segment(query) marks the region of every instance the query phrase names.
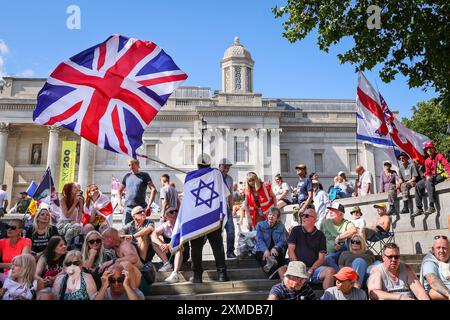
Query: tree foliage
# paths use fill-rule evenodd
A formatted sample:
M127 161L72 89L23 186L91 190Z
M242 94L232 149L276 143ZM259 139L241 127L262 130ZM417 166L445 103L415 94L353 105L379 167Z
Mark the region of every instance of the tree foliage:
M425 135L432 139L438 151L446 155L450 150L450 132L448 132L448 125L446 113L438 103L436 99L432 99L427 102L420 102L412 108L413 114L411 118L403 118L402 121L407 127L417 132Z
M287 0L287 5L279 8L275 6L272 10L276 18L288 17L283 23L285 31L282 35L291 42L295 42L304 38L312 31L317 28L318 34L317 44L321 50L328 52L330 46L336 44L345 38L353 38L354 47L343 53L337 54L341 63L348 62L355 65L357 70L370 70L378 64L383 64L379 75L382 80L387 83L394 79L399 72L408 78L409 87L421 87L425 90L432 87L439 95L439 100L446 110L450 110L450 6L448 0L401 0L397 1L387 0L372 1L364 0L331 0L327 1L313 0ZM369 29L368 25L373 21L373 11L367 11L371 5L376 5L381 9L380 16L381 27Z

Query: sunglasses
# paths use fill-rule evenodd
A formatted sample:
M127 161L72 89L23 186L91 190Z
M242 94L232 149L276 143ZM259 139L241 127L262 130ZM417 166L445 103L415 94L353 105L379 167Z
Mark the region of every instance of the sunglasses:
M124 277L115 278L111 277L109 278L109 282L114 284L115 283L123 283L125 279Z
M95 243L97 244L101 244L102 243L102 239L91 239L93 240L89 240L88 243L92 245Z
M448 237L443 235L436 235L434 238L434 240L437 240L441 238L445 240L448 240Z
M15 226L8 225L7 224L6 229L15 230L19 227Z
M139 212L134 213L134 215L146 213L145 212L144 210L141 211L137 211Z
M315 216L308 214L301 214L300 217L302 218L306 218L306 219L311 217L315 218Z
M386 255L384 256L390 260L394 260L392 259L398 260L400 259L400 255Z
M179 212L177 210L173 210L168 212L170 214L176 214Z
M72 261L70 262L71 261L67 262L66 261L65 266L68 267L72 265L77 266L81 266L81 262L79 261Z
M350 240L351 244L361 244L361 241L357 240L351 240L351 242Z

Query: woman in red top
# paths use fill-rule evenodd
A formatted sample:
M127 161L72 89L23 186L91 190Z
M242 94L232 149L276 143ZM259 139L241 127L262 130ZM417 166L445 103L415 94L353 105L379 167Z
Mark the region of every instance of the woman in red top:
M18 219L12 219L6 227L7 229L7 239L0 239L0 258L1 256L0 268L4 268L4 274L7 274L11 265L13 258L22 254L31 252L31 240L27 238L22 237L23 228L23 224L22 220Z
M245 192L245 211L250 213L248 219L249 225L249 229L254 229L259 221L263 221L267 219L267 215L270 208L276 204L276 197L271 188L270 184L264 182L259 179L255 172L248 172L246 179L247 184Z

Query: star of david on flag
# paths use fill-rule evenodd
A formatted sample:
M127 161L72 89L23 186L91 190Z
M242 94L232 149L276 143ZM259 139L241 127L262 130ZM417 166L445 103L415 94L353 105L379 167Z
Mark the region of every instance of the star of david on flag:
M119 35L113 35L103 42L81 52L60 64L52 73L38 95L36 108L33 113L33 119L37 124L62 126L104 149L136 158L136 151L142 144L142 136L144 131L176 88L187 78L187 74L180 70L168 54L153 42L140 40Z
M224 180L222 173L216 168L204 168L198 170L192 171L187 174L184 185L184 195L172 234L171 247L172 252L177 251L183 243L202 236L220 228L225 226L227 217L227 198L231 194Z
M203 204L207 205L210 209L211 208L213 200L219 197L218 193L214 191L214 182L209 183L207 184L202 180L200 178L200 182L198 188L195 189L190 192L195 196L195 207L197 207ZM202 192L202 190L206 190L205 189L207 190Z

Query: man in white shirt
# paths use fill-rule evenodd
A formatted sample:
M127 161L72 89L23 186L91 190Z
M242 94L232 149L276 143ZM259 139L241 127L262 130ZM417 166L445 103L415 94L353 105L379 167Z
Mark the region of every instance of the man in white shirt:
M355 171L358 175L359 179L357 191L357 196L364 196L373 193L373 189L372 185L373 185L371 174L366 170L365 170L363 166L359 165L355 168Z
M4 184L1 186L0 195L0 217L1 217L7 212L8 202L7 197L8 199L8 195L6 191L7 190L7 186L8 185Z

